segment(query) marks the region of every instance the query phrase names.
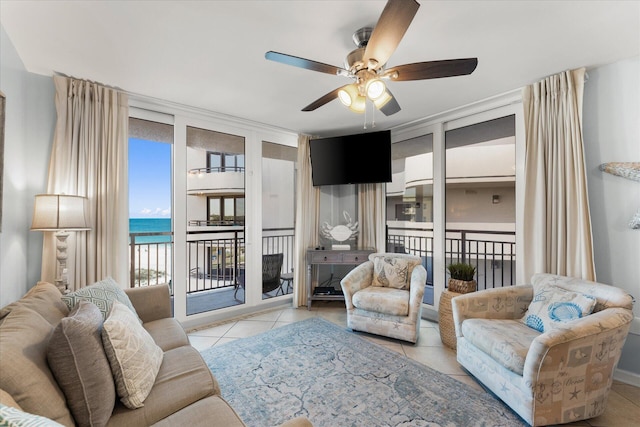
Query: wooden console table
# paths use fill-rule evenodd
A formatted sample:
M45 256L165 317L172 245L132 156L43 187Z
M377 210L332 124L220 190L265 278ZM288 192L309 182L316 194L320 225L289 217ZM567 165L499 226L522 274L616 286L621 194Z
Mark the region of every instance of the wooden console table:
M369 249L347 250L324 250L308 249L306 254L307 270L307 278L306 282L307 294L307 302L308 310L310 310L312 301L316 300L344 300L344 296L340 294L338 295L314 295L314 290L317 285L318 277L317 270L315 280L312 280L314 266L327 265L358 265L368 260L369 254L374 253L376 249L370 248Z

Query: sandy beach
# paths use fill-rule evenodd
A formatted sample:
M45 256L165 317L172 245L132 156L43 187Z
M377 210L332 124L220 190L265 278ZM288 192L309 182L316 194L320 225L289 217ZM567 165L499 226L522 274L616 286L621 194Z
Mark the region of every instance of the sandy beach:
M147 244L136 244L133 250L133 260L132 257L132 246L129 244L129 256L130 269L134 268L136 272L136 286L144 286L168 283L171 281L172 261L172 243L149 243Z

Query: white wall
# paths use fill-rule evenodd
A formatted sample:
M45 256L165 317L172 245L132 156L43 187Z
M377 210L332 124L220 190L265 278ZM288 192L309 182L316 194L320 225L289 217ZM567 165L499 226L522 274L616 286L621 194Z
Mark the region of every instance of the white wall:
M0 307L19 298L40 279L40 272L42 245L42 232L30 232L34 195L46 191L46 179L55 122L54 88L52 79L27 72L3 27L0 26L0 88L6 97L5 138L4 147L3 203L2 230L0 234Z
M587 71L590 79L585 84L583 115L583 131L589 200L592 223L596 272L598 281L623 288L637 299L634 309L635 319L618 368L634 373L636 384L640 384L640 304L640 230L632 230L627 225L632 216L640 207L640 183L599 171L599 165L608 162L640 162L640 58L637 57Z

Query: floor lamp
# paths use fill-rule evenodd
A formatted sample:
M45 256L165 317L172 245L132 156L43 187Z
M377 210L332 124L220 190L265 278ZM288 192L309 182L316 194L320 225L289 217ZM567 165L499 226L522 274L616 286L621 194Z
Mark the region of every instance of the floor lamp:
M56 240L56 253L57 267L55 285L64 293L69 292L67 270L67 240L70 231L84 231L89 230L85 213L86 198L81 196L58 194L41 194L35 196L34 211L31 230L51 232L55 232Z

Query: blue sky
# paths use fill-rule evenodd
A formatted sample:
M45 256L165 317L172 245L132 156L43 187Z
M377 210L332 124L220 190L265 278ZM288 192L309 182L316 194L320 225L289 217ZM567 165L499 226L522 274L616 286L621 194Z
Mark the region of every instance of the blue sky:
M140 139L129 138L129 218L171 218L171 144L148 141Z

